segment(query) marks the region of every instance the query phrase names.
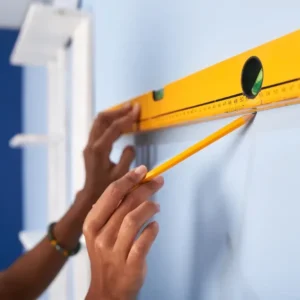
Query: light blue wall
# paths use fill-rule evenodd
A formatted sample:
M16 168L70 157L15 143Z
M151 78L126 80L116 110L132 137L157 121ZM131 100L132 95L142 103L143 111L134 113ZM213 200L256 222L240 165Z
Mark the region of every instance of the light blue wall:
M47 150L45 146L33 146L24 148L23 155L23 167L24 205L23 215L24 217L24 229L29 230L46 230L47 222ZM47 128L47 74L46 68L24 67L23 84L23 129L24 133L35 134L47 134Z
M246 130L241 130L223 139L165 174L166 185L156 198L161 204L161 212L158 218L161 227L159 236L149 256L149 270L145 285L141 293L141 299L204 300L258 300L295 300L300 298L300 268L299 249L300 223L297 213L300 209L299 173L300 161L300 107L292 107L259 113L251 127ZM83 2L84 9L93 12L95 20L95 91L96 111L156 88L272 39L294 30L300 25L298 14L300 4L297 0L277 1L249 1L242 4L235 0L223 2L217 1L176 0L168 1L151 0L146 1L130 0L124 2L112 1L87 0ZM175 154L229 121L223 120L159 132L137 139L137 145L149 145L138 149L146 155L141 161L148 162L149 167Z

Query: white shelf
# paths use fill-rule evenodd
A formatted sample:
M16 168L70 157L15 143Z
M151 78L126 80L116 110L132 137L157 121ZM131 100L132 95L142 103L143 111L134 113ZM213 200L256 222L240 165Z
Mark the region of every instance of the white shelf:
M55 61L57 56L57 52L65 46L80 23L88 19L87 13L73 9L66 9L40 3L31 3L24 22L12 53L10 60L13 65L26 65L43 66L51 61Z
M35 247L45 235L45 232L39 231L21 231L19 234L19 239L26 251L28 251Z
M9 146L12 148L23 147L31 145L42 145L44 144L49 145L58 143L63 140L63 137L53 137L46 135L25 134L24 134L16 134L16 135L12 137L9 141Z
M19 239L26 251L28 251L35 247L46 235L47 234L46 231L37 230L33 230L31 231L23 231L19 232ZM86 245L84 236L83 235L80 239L80 241L82 244L83 248L85 248L85 244Z

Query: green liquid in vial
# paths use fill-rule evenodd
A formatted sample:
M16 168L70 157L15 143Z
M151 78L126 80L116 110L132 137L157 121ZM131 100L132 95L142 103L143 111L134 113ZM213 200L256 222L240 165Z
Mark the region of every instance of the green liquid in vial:
M263 70L261 69L252 88L251 91L254 96L256 96L259 92L262 86L263 78Z

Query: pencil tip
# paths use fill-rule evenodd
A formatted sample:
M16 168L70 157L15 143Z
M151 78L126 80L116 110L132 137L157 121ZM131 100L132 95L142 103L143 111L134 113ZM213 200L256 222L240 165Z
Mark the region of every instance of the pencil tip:
M244 116L244 119L246 122L251 120L256 116L257 112L255 112Z

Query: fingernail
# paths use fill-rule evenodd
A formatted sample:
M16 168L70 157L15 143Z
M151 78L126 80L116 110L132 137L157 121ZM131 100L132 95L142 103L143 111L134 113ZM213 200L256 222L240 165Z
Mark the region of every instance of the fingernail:
M160 185L164 183L164 178L161 176L159 176L153 179L153 181L154 181L158 184Z
M147 172L147 168L143 165L138 167L134 170L135 173L141 177L145 175L146 175Z
M134 155L135 151L135 147L131 145L130 145L126 146L126 147L124 151L131 151Z
M133 111L135 115L139 110L140 106L139 103L135 103L133 107Z
M123 109L127 109L131 107L132 106L130 102L128 102L123 105Z

